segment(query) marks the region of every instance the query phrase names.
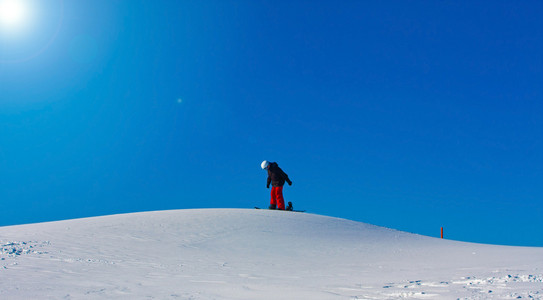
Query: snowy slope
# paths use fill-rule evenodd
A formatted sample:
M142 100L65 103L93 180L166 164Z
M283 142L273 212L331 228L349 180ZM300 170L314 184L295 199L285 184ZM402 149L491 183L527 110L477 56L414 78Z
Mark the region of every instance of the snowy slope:
M109 216L20 226L0 227L0 299L141 299L145 298L166 299L394 299L401 298L424 299L487 299L530 298L543 299L543 248L510 247L467 243L436 239L346 220L303 213L261 210L207 209L151 212Z

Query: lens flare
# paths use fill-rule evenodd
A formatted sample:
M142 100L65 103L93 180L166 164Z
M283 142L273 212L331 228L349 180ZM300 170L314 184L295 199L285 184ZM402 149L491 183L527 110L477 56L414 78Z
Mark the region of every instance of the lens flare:
M14 26L22 23L24 19L26 12L26 8L23 2L19 0L0 0L0 24L4 26Z

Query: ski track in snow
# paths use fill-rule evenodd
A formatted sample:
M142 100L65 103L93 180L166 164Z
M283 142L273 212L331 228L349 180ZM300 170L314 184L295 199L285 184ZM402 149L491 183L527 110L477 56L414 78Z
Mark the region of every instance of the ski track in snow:
M456 242L431 238L346 220L313 215L259 210L222 210L218 209L153 212L111 216L0 228L0 299L288 299L543 299L543 248L497 246Z
M481 279L469 276L448 281L432 281L414 280L395 283L389 283L383 286L381 290L369 286L365 287L361 285L357 287L347 288L337 288L336 291L331 293L351 299L449 299L458 299L462 300L475 299L543 299L543 275L512 275L508 274L503 276L494 276Z

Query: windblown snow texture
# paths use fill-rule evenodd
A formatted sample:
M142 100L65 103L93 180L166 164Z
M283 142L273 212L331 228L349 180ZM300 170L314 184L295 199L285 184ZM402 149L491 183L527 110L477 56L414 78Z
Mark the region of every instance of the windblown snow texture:
M82 298L157 299L392 299L403 298L426 299L543 299L543 248L495 246L442 240L346 220L315 215L266 210L208 209L152 212L110 216L0 228L0 299L78 299Z

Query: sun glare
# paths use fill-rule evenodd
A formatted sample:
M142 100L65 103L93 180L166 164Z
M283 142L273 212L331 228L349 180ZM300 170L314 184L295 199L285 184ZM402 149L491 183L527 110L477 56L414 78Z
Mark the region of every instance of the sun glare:
M25 17L26 12L26 8L24 4L21 0L0 0L0 24L4 26L9 27L18 25L22 23Z

